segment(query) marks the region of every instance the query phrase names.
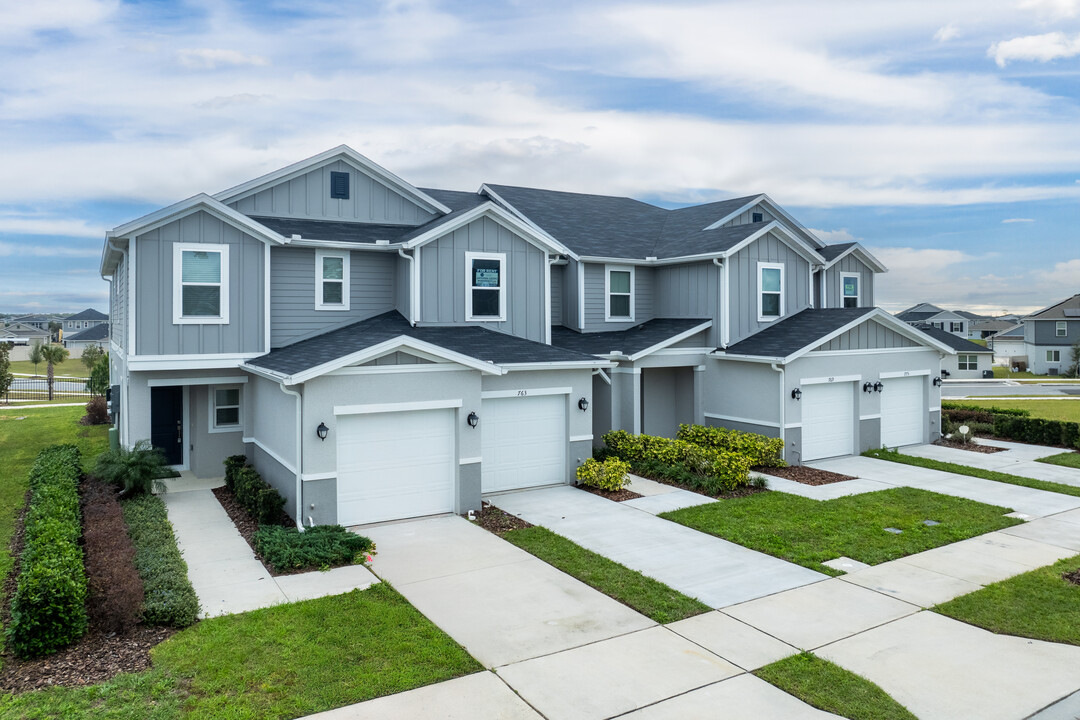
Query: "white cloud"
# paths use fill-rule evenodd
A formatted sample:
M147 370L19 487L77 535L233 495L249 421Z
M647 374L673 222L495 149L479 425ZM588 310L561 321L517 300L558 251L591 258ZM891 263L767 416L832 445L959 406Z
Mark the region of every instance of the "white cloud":
M1008 218L1003 220L1002 219L1002 224L1023 223L1032 223L1036 221L1031 218Z
M1060 287L1063 298L1080 292L1080 258L1077 258L1056 263L1051 270L1035 272L1039 283L1049 287Z
M1051 21L1075 17L1080 11L1080 0L1021 0L1019 7L1023 9L1033 10L1041 17Z
M105 228L92 226L84 220L76 219L50 218L4 213L0 212L0 234L23 234L103 238Z
M192 49L181 49L178 53L179 62L186 67L196 69L214 69L220 66L264 66L270 64L266 58L258 55L248 55L235 50L228 49L198 48Z
M1048 62L1060 58L1069 58L1080 54L1080 35L1069 36L1062 32L1053 32L1045 34L1020 37L992 44L986 53L993 58L999 67L1005 67L1008 62L1017 60L1026 61Z
M97 257L101 255L101 249L100 244L90 247L46 245L38 245L0 241L0 257L17 256L48 257L60 256L69 257Z
M34 0L30 2L13 2L3 3L3 21L0 25L0 37L21 35L46 30L67 30L75 32L84 31L100 23L110 17L120 6L119 0Z
M856 239L847 229L833 230L809 229L807 230L827 244L836 244L856 241Z
M956 38L960 36L960 31L956 26L950 23L950 24L940 27L935 33L933 37L938 43L943 43Z

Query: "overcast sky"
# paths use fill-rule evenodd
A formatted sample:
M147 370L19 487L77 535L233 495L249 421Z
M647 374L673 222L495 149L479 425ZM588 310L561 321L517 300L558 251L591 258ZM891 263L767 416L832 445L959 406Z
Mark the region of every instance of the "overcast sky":
M0 32L0 312L107 309L107 288L97 271L104 230L199 192L213 193L344 142L416 185L472 191L487 182L630 196L669 207L766 192L829 243L858 239L891 268L878 282L877 303L892 311L923 301L984 312L1030 311L1080 291L1080 0L963 0L732 2L290 2L38 0L4 3Z

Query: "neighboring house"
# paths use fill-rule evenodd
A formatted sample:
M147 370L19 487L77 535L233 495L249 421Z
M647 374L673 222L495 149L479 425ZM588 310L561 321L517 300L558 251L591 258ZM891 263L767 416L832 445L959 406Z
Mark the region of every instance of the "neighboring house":
M918 326L921 331L948 345L954 350L956 354L944 355L941 362L940 373L943 378L954 379L982 379L985 373L989 373L992 378L994 353L986 347L958 337L951 333L929 325Z
M1016 326L1017 322L1013 320L1006 320L998 318L986 318L981 320L973 321L970 326L969 339L986 339L996 334L1010 329Z
M14 322L9 322L0 327L0 342L8 342L14 345L10 356L10 360L28 360L30 348L34 343L48 343L50 339L50 333L47 327L43 330L36 327Z
M1024 325L1018 323L987 338L988 348L992 350L995 363L1011 368L1018 363L1028 364L1027 351L1024 339Z
M67 317L62 322L62 328L65 338L69 336L100 325L108 325L109 317L105 314L91 308L87 309Z
M37 314L13 318L10 323L24 325L39 330L48 330L49 326L50 318L44 315Z
M214 195L198 195L109 231L100 270L110 281L112 397L121 441L127 447L146 437L164 450L172 464L201 476L220 476L224 457L245 452L262 475L288 498L287 510L302 524L363 523L479 508L483 493L569 482L610 428L672 436L680 423L708 423L784 437L786 457L793 462L929 441L938 435L941 394L932 381L951 348L874 307L874 276L885 268L860 245L827 246L764 194L670 211L631 199L492 185L471 193L417 188L344 146Z
M972 321L959 312L948 311L928 303L922 303L897 314L899 319L911 325L927 324L953 334L961 338L968 338L969 326Z
M109 345L109 326L107 321L103 323L99 323L89 328L66 337L63 345L70 350L73 357L79 357L84 349L91 345L96 345L107 351Z
M1030 370L1036 374L1060 374L1065 372L1071 364L1071 354L1072 346L1080 341L1080 293L1023 318L1025 350L1028 357Z

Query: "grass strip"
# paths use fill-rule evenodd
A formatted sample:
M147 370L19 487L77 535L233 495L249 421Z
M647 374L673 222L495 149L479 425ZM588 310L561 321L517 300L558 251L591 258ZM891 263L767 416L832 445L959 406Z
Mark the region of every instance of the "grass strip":
M915 716L874 683L833 663L809 653L800 653L770 664L753 673L760 678L816 708L854 720L918 720Z
M541 527L510 530L502 534L503 538L551 565L661 624L670 623L710 611L710 607L698 600L685 595L658 581L582 547L568 539Z
M1019 519L1003 517L1010 509L913 488L901 487L821 501L781 492L769 492L663 513L661 517L824 573L838 575L843 573L819 563L843 556L874 565L1021 523ZM890 533L886 528L899 529L899 534ZM935 521L936 525L925 525L926 520Z
M985 479L1024 487L1080 497L1080 487L1046 481L958 464L902 454L898 451L885 449L875 449L864 452L864 456L935 470Z
M1080 453L1076 452L1066 452L1038 459L1037 462L1080 469Z
M997 399L993 396L983 396L981 397L967 397L960 401L962 404L988 408L1021 409L1030 411L1031 417L1052 420L1072 422L1080 422L1080 398L1041 399L1037 397L1018 399ZM1024 395L1023 388L1018 388L1016 395Z
M1063 579L1062 574L1080 569L1080 555L995 583L932 608L935 612L997 633L1080 646L1080 587Z

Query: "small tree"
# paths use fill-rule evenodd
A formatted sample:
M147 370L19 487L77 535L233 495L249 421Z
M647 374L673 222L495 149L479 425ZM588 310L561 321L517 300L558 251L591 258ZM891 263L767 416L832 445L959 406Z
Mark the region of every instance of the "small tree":
M1080 377L1080 341L1078 341L1071 347L1071 363L1068 368L1066 374L1069 377Z
M13 347L13 343L7 342L5 343L0 343L0 398L3 398L7 393L13 380L13 377L10 371L10 351Z
M50 332L50 340L57 343L60 339L60 334L63 324L55 320L48 321L48 328Z
M59 345L49 345L42 348L42 356L47 365L48 400L53 400L54 373L54 366L65 361L69 354L68 350Z
M100 345L93 344L84 348L80 359L88 371L92 371L99 360L105 353Z
M36 340L31 345L28 356L29 361L33 363L35 368L35 377L37 373L37 366L44 360L43 353L43 344L40 340Z
M94 395L99 396L105 395L108 388L110 380L109 359L108 353L103 353L91 370L89 378L87 382L87 390Z

